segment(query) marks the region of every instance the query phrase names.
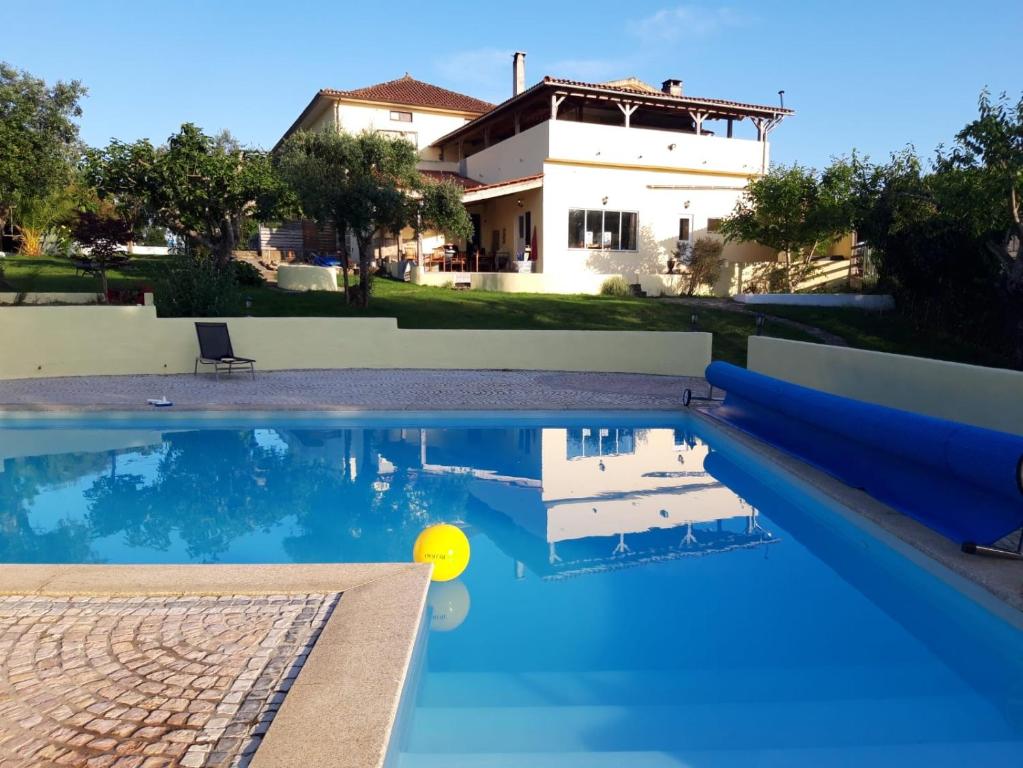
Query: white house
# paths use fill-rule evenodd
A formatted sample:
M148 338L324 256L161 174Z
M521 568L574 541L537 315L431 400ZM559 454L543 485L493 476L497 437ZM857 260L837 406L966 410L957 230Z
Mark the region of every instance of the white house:
M320 91L291 129L379 130L408 136L420 150L422 170L460 180L475 230L470 242L457 244L465 255L450 263L430 259L431 241L415 249L381 248L381 257L413 258L412 281L429 284L459 283L495 290L542 292L597 292L608 275L620 275L652 294L676 292L679 278L668 273L668 261L680 243L715 233L720 220L731 213L748 180L768 169L769 133L792 109L685 95L681 80L668 79L659 90L633 78L603 83L588 83L549 77L525 89L524 53L513 54L513 94L497 107L408 77L357 91ZM733 264L774 258L768 250L751 244L726 244L724 258ZM727 272L718 292L728 292L731 272Z

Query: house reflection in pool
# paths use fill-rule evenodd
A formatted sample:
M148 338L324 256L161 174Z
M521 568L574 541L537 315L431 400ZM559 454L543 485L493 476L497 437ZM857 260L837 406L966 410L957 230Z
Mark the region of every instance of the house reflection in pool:
M488 456L472 454L471 447L460 442L473 433L422 432L421 469L428 474L464 473L471 476L464 522L483 533L516 561L516 576L523 577L526 567L548 580L648 563L763 546L779 540L758 523L758 512L707 473L702 465L709 450L682 429L589 428L521 430L507 450ZM456 460L460 456L470 457L475 466Z

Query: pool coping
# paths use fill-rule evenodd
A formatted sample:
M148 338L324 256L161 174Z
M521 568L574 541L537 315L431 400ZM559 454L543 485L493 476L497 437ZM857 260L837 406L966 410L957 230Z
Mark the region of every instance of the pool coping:
M812 494L847 513L847 518L874 537L884 542L917 565L925 569L1014 626L1023 630L1023 570L1018 562L965 554L955 543L914 519L794 456L713 416L716 405L703 405L689 409L690 413L723 434L729 441L778 467Z
M0 565L0 595L16 595L76 597L270 595L336 593L342 594L252 759L250 768L384 768L396 725L406 679L410 675L423 624L432 565L410 563L373 564L238 565Z

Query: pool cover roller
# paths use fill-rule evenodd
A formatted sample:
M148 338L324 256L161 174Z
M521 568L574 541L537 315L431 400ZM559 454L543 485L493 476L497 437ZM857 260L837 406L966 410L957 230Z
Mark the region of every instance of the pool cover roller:
M705 370L708 383L727 392L723 405L713 413L716 417L805 460L854 487L899 510L957 542L992 544L1023 525L1023 437L838 396L776 379L721 362L714 362Z

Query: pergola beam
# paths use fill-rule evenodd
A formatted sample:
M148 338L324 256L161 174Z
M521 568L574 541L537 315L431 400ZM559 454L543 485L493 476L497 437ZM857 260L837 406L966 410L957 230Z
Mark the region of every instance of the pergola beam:
M567 95L560 95L555 93L551 95L551 120L556 120L557 118L558 109L567 97Z
M616 100L617 105L624 115L624 127L629 128L631 121L631 115L638 109L639 105L637 104L627 104Z

